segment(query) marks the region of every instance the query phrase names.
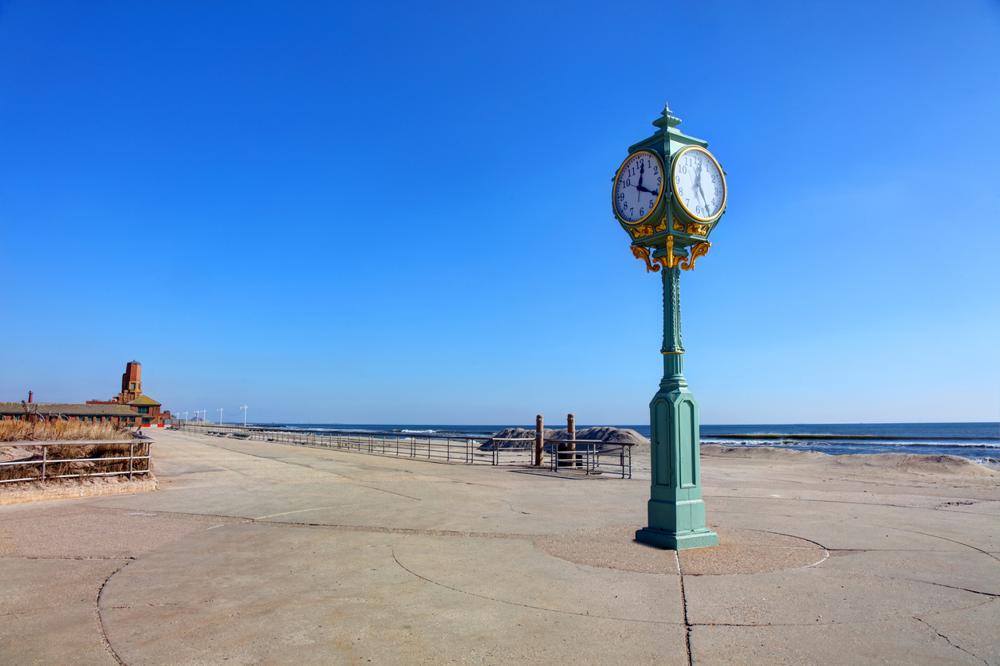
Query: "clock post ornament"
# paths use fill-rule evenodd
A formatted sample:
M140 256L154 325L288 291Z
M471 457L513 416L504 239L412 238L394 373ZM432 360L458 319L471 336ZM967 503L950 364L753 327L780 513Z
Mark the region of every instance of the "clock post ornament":
M628 156L616 172L612 190L612 208L617 219L630 238L632 254L645 263L647 272L662 272L664 321L662 353L665 373L650 404L652 473L647 526L636 533L637 542L674 550L718 545L718 535L707 528L700 479L700 431L698 407L684 376L679 293L680 270L693 270L696 261L710 249L708 238L725 211L727 200L725 173L713 155L706 149L708 143L677 130L680 121L666 105L661 116L652 123L658 128L654 134L630 147Z

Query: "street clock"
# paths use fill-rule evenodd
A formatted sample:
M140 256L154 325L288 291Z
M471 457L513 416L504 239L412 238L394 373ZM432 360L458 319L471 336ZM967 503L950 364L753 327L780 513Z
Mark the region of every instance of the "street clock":
M710 246L708 238L725 212L727 203L727 186L725 172L716 157L708 150L706 141L682 133L677 127L681 121L665 106L661 116L652 123L659 129L653 135L631 146L628 155L616 171L612 187L612 208L614 215L631 240L633 254L646 262L648 270L659 270L659 266L692 269L696 259L706 254Z

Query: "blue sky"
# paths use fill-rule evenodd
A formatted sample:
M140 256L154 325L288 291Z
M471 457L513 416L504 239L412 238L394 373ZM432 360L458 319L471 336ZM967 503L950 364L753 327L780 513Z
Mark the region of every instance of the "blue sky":
M666 99L693 135L705 138L728 172L730 203L708 253L682 283L687 375L708 423L999 420L1000 408L1000 124L1000 4L994 2L544 3L44 3L0 1L0 276L8 294L0 311L0 399L20 399L30 387L43 402L112 396L126 360L142 361L146 391L176 411L225 407L227 418L248 402L251 420L399 423L524 423L540 410L555 421L572 410L583 423L643 423L660 375L660 284L634 259L609 207L610 179L630 144L646 135Z

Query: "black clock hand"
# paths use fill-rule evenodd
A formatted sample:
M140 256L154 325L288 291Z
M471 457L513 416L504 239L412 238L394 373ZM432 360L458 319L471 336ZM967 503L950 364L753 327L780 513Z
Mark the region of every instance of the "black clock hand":
M644 168L644 164L640 159L640 171L638 183L637 188L639 191L643 191L642 180L643 182Z

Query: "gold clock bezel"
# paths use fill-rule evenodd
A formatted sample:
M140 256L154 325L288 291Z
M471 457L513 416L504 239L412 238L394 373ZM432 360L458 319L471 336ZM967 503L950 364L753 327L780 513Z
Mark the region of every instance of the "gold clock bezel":
M624 167L632 158L641 153L646 153L652 156L656 160L659 165L661 173L665 173L663 161L657 153L651 150L645 149L640 149L629 154L623 161L617 170L613 182L612 193L612 209L616 218L621 223L630 226L636 226L645 223L657 211L663 199L664 189L662 182L655 202L645 216L634 221L629 221L624 219L620 216L616 206L615 195L617 189L617 185L622 171Z
M705 148L695 145L691 145L683 148L672 156L671 163L671 170L670 183L673 199L677 202L684 213L695 221L706 223L714 222L719 219L724 212L726 207L728 196L728 188L725 173L720 164L713 154ZM676 195L676 181L675 176L676 168L680 158L687 152L692 150L701 152L708 156L716 166L722 179L723 193L723 200L718 212L714 216L708 217L702 217L689 210L680 196Z

